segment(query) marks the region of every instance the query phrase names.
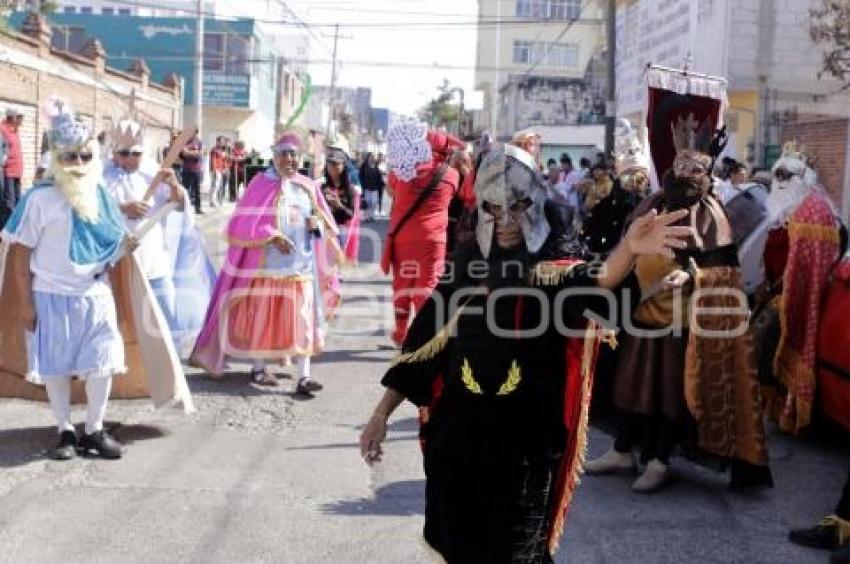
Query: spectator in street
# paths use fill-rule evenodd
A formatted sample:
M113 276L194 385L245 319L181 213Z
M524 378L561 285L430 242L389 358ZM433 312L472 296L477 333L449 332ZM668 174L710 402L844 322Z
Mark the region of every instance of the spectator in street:
M379 216L383 214L383 198L387 183L387 168L385 155L382 153L378 153L377 158L377 166L382 176L382 185L378 192L378 214Z
M719 199L725 205L733 198L743 191L748 178L748 171L746 165L733 159L732 159L727 168L728 178L720 184L720 190Z
M203 147L201 141L196 133L185 146L180 155L182 162L182 184L187 190L193 205L197 214L202 214L200 186L203 172L202 163L202 151Z
M19 132L23 119L23 113L13 108L8 108L5 114L5 119L0 126L0 136L2 143L2 151L0 151L0 161L3 169L2 190L3 198L0 213L0 229L4 226L21 197L21 181L23 174L23 158Z
M583 178L590 178L590 167L591 169L590 161L587 157L583 157L578 161L579 171Z
M235 141L231 154L230 193L229 191L230 202L238 201L240 186L245 185L245 166L247 159L247 152L243 141Z
M384 186L384 182L383 177L378 167L373 153L368 153L359 171L360 175L361 185L364 191L368 210L367 221L375 221L377 218L379 203L379 192L383 190Z
M811 528L790 530L789 539L792 543L807 547L833 551L831 558L831 564L850 564L850 468L848 473L841 497L834 513L826 517L817 525Z
M227 181L228 159L226 141L223 136L216 137L216 145L210 152L210 171L211 175L210 196L210 206L214 208L222 205L224 197Z

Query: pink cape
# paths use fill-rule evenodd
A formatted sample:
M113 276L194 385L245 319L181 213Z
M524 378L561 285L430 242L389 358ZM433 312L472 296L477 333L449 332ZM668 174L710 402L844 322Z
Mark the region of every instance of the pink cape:
M228 360L222 346L227 329L222 316L228 306L227 298L232 292L247 289L255 277L264 255L264 248L278 232L278 202L281 180L272 168L264 173L257 174L249 184L230 221L226 231L229 247L221 272L217 279L212 299L191 357L194 364L207 370L210 374L219 375L224 371ZM341 251L336 243L337 227L333 222L330 210L321 192L311 179L296 174L290 181L308 189L315 198L315 204L323 218L323 237L314 244L315 267L321 300L316 311L325 313L317 317L328 318L339 301L339 282L336 267ZM315 323L320 324L325 320L318 318Z

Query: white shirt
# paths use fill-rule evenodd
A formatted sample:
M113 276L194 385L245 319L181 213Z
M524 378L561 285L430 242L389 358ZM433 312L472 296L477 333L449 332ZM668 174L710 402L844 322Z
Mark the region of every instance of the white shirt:
M166 243L162 224L156 224L140 241L140 245L134 253L140 264L142 271L150 281L171 275L172 269ZM138 171L130 173L117 166L109 166L104 171L104 181L108 191L117 201L121 205L142 200L151 182L153 175ZM155 193L152 200L147 202L151 207L147 217L154 213L162 206L166 204L170 196L170 188L164 184L160 184ZM137 220L132 220L127 217L123 216L126 225L131 232L135 231L144 218Z
M746 189L746 185L741 185L740 187L733 185L731 181L727 180L721 184L719 198L724 205L728 203L732 199Z
M20 225L14 235L4 234L11 243L19 243L32 250L30 269L33 275L32 290L36 291L71 296L84 296L107 295L111 292L104 265L99 263L84 265L74 264L70 257L70 244L72 233L72 208L59 188L52 186L36 189L28 198L28 202Z
M279 226L281 233L291 240L295 246L292 253L284 255L279 252L274 245L267 245L266 251L264 275L288 276L307 275L312 274L312 234L307 230L306 220L312 215L312 201L305 189L294 185L288 180L283 180L280 198L278 202Z

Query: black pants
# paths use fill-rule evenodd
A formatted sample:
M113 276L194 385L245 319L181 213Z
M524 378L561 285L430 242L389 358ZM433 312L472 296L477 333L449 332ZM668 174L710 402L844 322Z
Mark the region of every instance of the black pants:
M385 188L383 186L379 188L378 189L378 210L381 214L383 211L383 203L382 205L384 193Z
M848 476L844 486L842 495L838 505L835 511L836 515L841 519L850 521L850 469L848 469Z
M2 210L0 210L0 230L4 227L21 197L21 179L12 177L3 177L2 182Z
M621 414L618 423L617 435L615 439L614 448L617 452L624 453L630 452L636 446L640 448L642 462L646 463L653 459L657 459L664 464L668 464L673 449L677 442L679 434L679 428L675 421L660 415L652 416L632 414Z
M200 173L198 172L184 169L182 173L182 183L188 192L191 201L197 213L201 213L202 210L201 205L200 182Z

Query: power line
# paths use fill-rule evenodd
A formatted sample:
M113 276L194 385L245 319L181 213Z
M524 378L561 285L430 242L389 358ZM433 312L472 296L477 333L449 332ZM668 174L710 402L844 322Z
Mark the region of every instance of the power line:
M306 29L315 37L314 30L318 28L326 28L331 29L338 25L342 28L387 29L395 28L408 29L412 27L434 29L469 28L475 28L495 26L533 26L558 23L560 20L549 18L487 18L465 21L400 21L333 23L323 23L309 22L302 19L293 13L295 21L281 19L259 18L254 17L246 18L228 18L220 16L213 12L201 12L204 16L218 21L237 20L249 20L259 23L299 27ZM130 0L109 0L114 4L156 9L169 10L177 12L189 12L172 6L150 2ZM580 25L588 25L596 26L604 24L604 18L582 18L571 20L567 26Z
M548 47L529 68L525 72L523 76L528 77L540 64L544 60L548 54ZM563 38L566 34L573 26L578 19L570 21L553 41L547 43L549 45L553 45ZM587 0L584 4L580 6L579 13L579 18L581 15L594 0ZM604 21L603 19L598 21Z

